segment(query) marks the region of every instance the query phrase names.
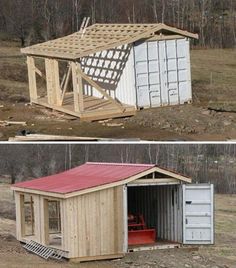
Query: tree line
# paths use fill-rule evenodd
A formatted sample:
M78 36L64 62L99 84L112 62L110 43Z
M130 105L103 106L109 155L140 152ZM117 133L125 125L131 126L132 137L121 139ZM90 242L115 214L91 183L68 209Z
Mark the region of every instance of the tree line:
M21 40L21 45L24 46L43 41L63 36L79 30L81 22L85 16L90 17L92 23L153 23L160 22L197 33L199 33L200 39L195 45L202 47L221 48L236 47L236 0L0 0L0 32L4 33L13 38L17 38Z
M150 144L90 144L40 144L10 145L12 144L4 145L0 145L0 175L10 175L12 182L21 181L53 174L64 171L89 161L102 162L143 163L152 163L178 172L185 175L192 177L194 182L202 183L207 182L214 183L216 191L220 193L236 193L236 144L219 144L215 145L211 144Z

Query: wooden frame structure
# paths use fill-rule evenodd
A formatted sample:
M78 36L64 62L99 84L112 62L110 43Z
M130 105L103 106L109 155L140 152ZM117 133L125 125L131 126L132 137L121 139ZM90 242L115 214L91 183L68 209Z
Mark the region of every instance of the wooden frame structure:
M183 36L191 38L198 38L198 35L194 34L168 26L164 24L95 24L71 35L21 49L21 52L27 55L27 60L29 83L30 99L32 103L38 104L47 107L78 117L82 120L87 120L89 121L117 117L130 116L135 114L136 110L135 106L122 104L117 98L109 95L100 82L96 80L86 72L81 63L83 58L98 52L130 44L141 39L160 39L158 40L168 39L170 34L175 34L176 38ZM37 75L46 80L47 93L43 96L39 95L37 87ZM100 93L101 98L99 98L85 94L83 84L88 84ZM41 71L34 61L38 58L44 59L45 63L45 72ZM67 68L60 71L60 62L67 62ZM61 76L62 71L65 73ZM69 88L72 90L68 93Z
M183 183L190 183L192 179L155 166L136 175L111 183L66 194L55 194L57 193L29 189L13 185L12 189L14 189L16 206L16 218L17 240L24 242L32 240L46 246L62 250L65 252L64 257L71 259L76 259L80 261L119 258L128 252L127 243L127 189L127 185L131 187L135 186L168 185L179 185ZM49 200L59 202L60 206L61 241L61 245L50 244L48 205ZM29 195L34 205L34 216L35 230L33 235L25 236L24 208L24 195Z

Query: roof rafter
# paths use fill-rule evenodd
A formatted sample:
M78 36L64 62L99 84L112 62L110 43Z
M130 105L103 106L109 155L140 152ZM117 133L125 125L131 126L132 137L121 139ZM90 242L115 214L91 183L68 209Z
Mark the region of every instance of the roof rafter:
M95 24L86 28L86 32L84 34L80 31L67 36L45 42L21 49L21 52L25 54L46 57L51 57L71 60L75 60L81 57L87 56L97 52L132 43L141 39L149 38L155 34L163 35L162 31L168 34L177 34L185 37L198 39L198 35L163 24L159 23L160 24Z

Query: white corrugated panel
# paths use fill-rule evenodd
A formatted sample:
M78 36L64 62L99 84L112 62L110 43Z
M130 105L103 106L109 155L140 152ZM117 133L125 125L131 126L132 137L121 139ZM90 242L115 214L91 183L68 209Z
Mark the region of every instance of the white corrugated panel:
M105 89L108 94L114 98L116 98L123 103L131 105L136 105L135 77L134 72L134 67L133 52L132 45L125 45L116 48L104 51L98 52L82 59L81 64L84 71L89 76L101 86ZM84 88L84 94L99 97L103 96L94 88L89 85L83 80Z
M136 42L134 47L135 69L136 79L137 101L138 107L156 107L166 105L182 104L191 101L192 97L190 66L189 41L185 39L174 39L172 40L140 42Z
M183 185L183 244L214 244L214 213L213 194L213 185L199 184L194 185Z

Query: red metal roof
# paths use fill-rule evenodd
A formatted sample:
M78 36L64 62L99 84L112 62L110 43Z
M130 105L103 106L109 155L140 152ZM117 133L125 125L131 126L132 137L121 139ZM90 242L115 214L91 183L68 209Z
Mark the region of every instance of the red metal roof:
M57 174L27 181L14 184L13 186L16 187L37 190L64 194L68 193L82 190L123 180L130 177L152 168L156 166L152 164L134 164L112 163L105 163L89 162L82 165L64 172Z

